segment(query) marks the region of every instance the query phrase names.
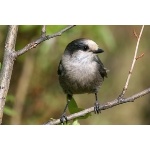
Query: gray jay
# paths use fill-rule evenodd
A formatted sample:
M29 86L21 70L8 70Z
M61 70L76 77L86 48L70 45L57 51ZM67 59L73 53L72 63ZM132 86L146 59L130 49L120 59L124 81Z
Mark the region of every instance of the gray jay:
M81 38L73 41L68 44L60 61L58 68L59 81L62 88L65 94L67 94L67 103L64 109L63 113L60 118L61 123L67 122L67 118L65 113L69 103L73 95L74 94L93 93L95 94L95 98L96 100L94 106L94 110L95 114L100 112L100 107L97 96L98 90L102 84L104 77L107 77L107 71L103 64L97 55L99 53L105 52L101 49L100 49L96 43L89 39Z

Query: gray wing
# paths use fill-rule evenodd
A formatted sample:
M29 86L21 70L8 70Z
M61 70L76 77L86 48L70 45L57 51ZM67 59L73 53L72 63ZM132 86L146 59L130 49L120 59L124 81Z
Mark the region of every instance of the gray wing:
M64 67L63 69L62 62L60 61L57 72L58 75L62 75L63 71Z
M94 59L94 61L96 61L98 65L99 69L99 71L101 75L103 78L106 77L107 77L107 69L106 69L101 61L97 55Z

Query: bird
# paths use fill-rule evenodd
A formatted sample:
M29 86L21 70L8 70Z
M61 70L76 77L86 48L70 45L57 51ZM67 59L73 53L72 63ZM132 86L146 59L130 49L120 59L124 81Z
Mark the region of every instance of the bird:
M64 92L67 96L67 103L61 116L60 117L60 122L64 124L64 123L68 121L66 116L66 112L68 105L74 94L94 93L95 95L94 112L97 114L101 113L100 112L100 105L98 101L98 96L97 98L98 91L101 86L103 82L105 77L107 77L107 70L104 66L97 54L102 53L105 51L99 47L93 40L85 38L80 38L72 41L66 46L64 53L63 53L59 64L57 74L58 72L60 86L61 86Z

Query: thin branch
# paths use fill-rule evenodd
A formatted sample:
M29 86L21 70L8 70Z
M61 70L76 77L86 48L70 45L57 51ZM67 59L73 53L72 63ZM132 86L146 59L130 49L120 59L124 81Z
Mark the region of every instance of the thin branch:
M138 39L138 36L134 28L133 32L134 36Z
M136 33L134 30L134 35L138 38L137 41L136 48L135 49L135 53L133 59L133 60L129 73L124 87L121 93L118 98L119 99L123 97L128 87L129 82L131 77L134 66L137 59L137 55L139 44L141 37L144 27L144 24L141 29L140 34L138 37Z
M118 99L113 100L104 104L100 106L100 110L105 110L121 104L129 102L134 102L134 100L135 100L149 93L150 93L150 88L149 88L145 90L129 97L127 98L122 98L119 102ZM66 117L68 118L67 119L68 121L71 120L75 119L79 117L84 116L89 113L94 112L94 107L90 107L90 108L84 110L70 115ZM60 124L60 119L56 119L56 120L49 121L46 123L44 124L47 125L53 125Z
M44 37L46 36L46 25L43 25L42 27L41 36Z
M141 58L145 55L144 54L143 52L142 54L136 57L136 60Z
M54 34L45 36L42 36L36 40L28 44L23 48L15 52L17 57L18 56L19 56L23 54L29 50L36 47L38 45L42 42L46 40L48 40L55 37L63 35L61 34L65 32L68 30L74 27L76 25L71 25L69 26L68 26L60 31Z

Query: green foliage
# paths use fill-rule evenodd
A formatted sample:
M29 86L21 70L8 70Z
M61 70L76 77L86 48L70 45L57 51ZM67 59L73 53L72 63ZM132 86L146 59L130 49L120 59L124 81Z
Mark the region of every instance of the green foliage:
M34 30L36 26L32 25L21 25L20 27L19 25L19 30L21 30L21 32L29 32Z
M48 25L50 26L46 26L46 30L47 34L53 34L57 32L58 32L66 27L67 26L58 25L52 26L54 25Z
M9 115L7 116L12 116L16 114L16 113L11 107L5 106L4 109L4 114Z
M77 119L75 119L72 124L73 125L80 125L80 124Z
M73 97L72 98L69 103L68 108L70 113L72 114L78 112L82 110L82 108L79 108L76 102Z
M12 116L16 114L16 111L10 106L6 104L8 104L13 103L15 98L14 95L10 94L8 94L6 99L6 103L4 109L4 114L9 115L7 116Z
M107 46L109 51L115 50L114 49L116 46L116 41L114 37L112 32L108 26L101 26L99 30L99 34L101 35L101 39L102 39L101 43L103 43Z
M14 102L15 97L13 96L15 95L9 94L8 94L6 99L8 103L9 102Z
M72 98L69 103L68 107L69 111L71 114L76 113L85 109L81 108L79 108L74 98L72 96ZM79 119L87 119L90 115L91 117L91 113L89 113L83 116L77 118ZM74 122L76 120L75 118Z

